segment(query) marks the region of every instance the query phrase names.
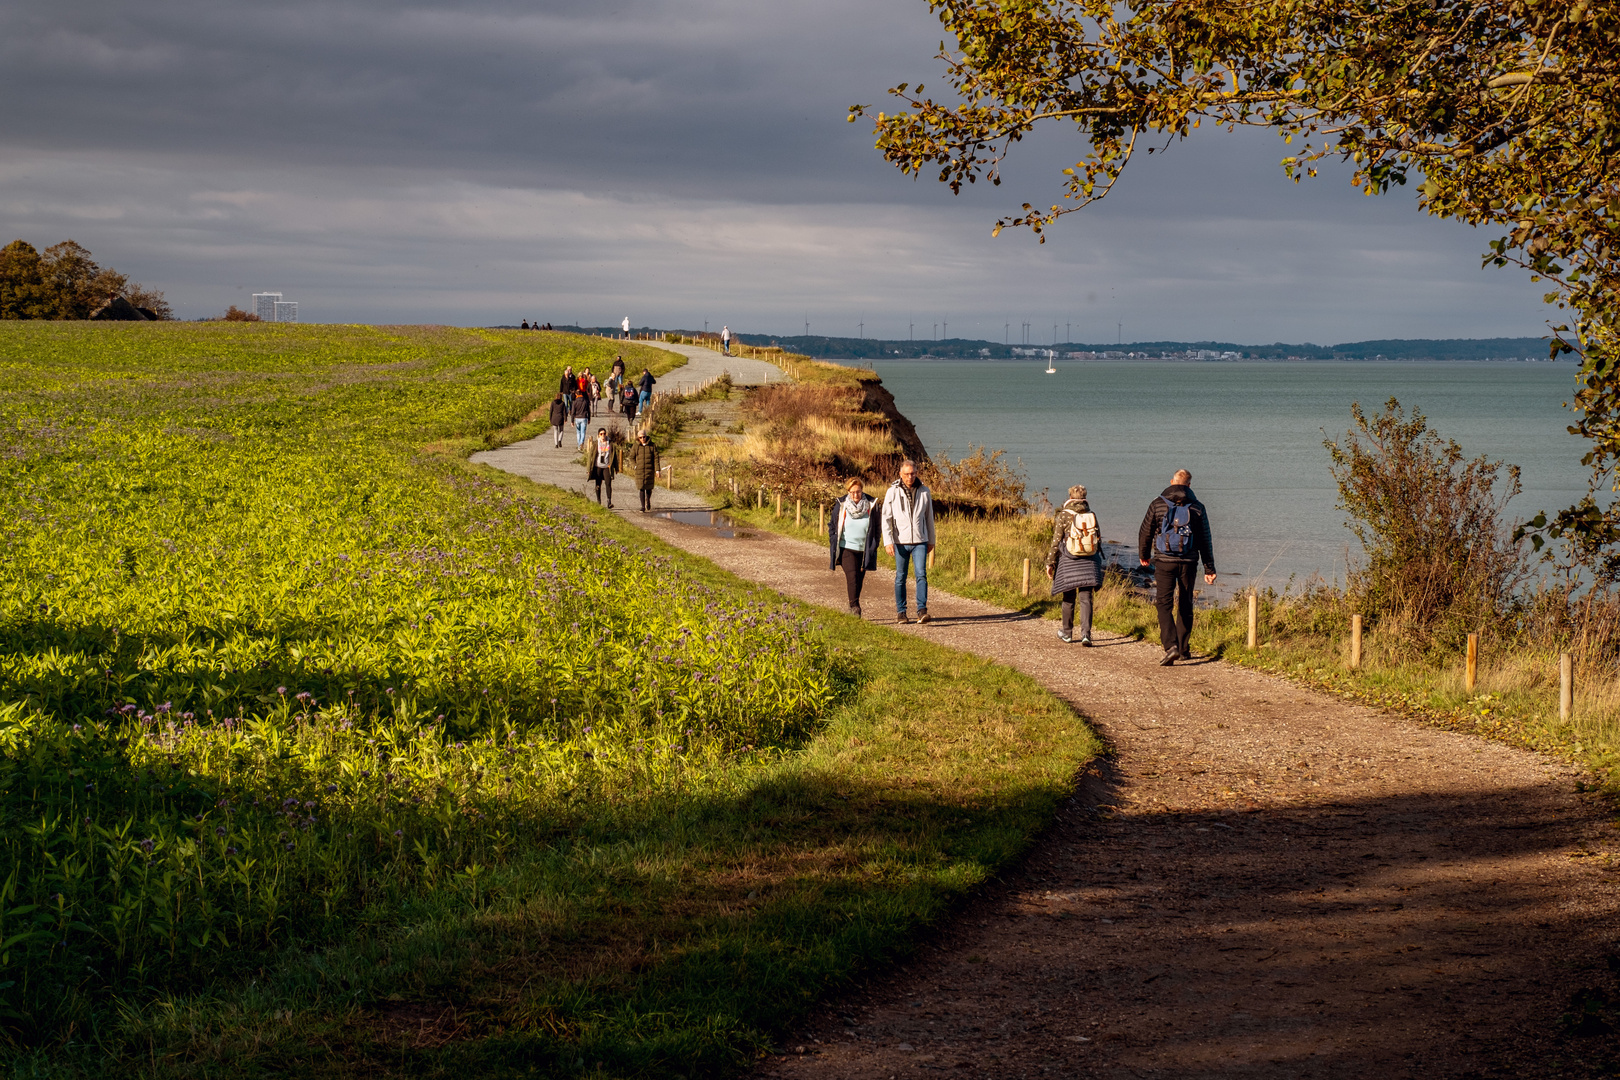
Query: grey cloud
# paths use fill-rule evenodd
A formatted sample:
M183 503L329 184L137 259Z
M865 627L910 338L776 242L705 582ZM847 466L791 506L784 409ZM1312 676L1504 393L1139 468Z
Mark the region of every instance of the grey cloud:
M935 182L905 179L876 156L867 125L844 123L844 107L902 80L937 82L938 26L921 0L837 0L813 4L752 0L619 0L607 3L296 3L274 6L155 0L139 5L90 2L0 7L0 213L4 229L44 244L71 235L104 261L168 291L183 315L213 314L258 288L283 288L311 319L481 323L528 318L698 326L705 317L751 330L793 332L808 313L817 331L897 336L947 320L953 335L998 337L1005 322L1070 323L1095 341L1124 321L1126 337L1254 340L1538 334L1546 314L1523 276L1477 269L1488 237L1419 216L1407 193L1369 201L1349 190L1341 170L1296 188L1276 168L1282 144L1264 133L1209 133L1134 163L1114 196L1053 228L1044 247L1019 232L988 237L996 214L1056 195L1058 170L1080 154L1074 139L1051 132L1021 146L1000 189L978 185L957 199Z

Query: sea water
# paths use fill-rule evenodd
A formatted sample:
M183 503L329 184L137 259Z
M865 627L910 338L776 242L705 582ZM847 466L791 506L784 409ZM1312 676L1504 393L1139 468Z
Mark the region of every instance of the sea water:
M1210 512L1221 595L1252 585L1298 588L1312 578L1341 583L1361 551L1340 510L1323 438L1342 439L1352 424L1352 402L1371 415L1391 397L1423 413L1440 436L1458 441L1467 457L1483 455L1522 467L1523 493L1509 504L1509 518L1523 519L1570 505L1587 491L1583 441L1567 433L1576 368L1573 363L1220 362L1216 363L1056 361L1057 373L1045 374L1045 362L892 361L872 363L930 452L961 457L971 443L1007 451L1007 460L1022 461L1032 494L1044 490L1059 504L1072 484L1084 484L1107 540L1134 542L1145 509L1179 467L1193 473L1192 487Z

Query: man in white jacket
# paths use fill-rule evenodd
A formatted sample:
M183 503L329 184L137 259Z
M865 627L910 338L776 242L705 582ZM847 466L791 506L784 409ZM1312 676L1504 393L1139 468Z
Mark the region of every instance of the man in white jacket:
M882 538L886 552L896 560L895 581L895 596L898 623L911 623L907 613L907 565L911 565L916 583L916 622L925 623L931 621L927 609L927 558L935 546L934 517L929 490L918 480L916 464L907 458L901 465L900 476L885 493L881 512Z
M624 340L629 340L630 336L630 321L627 315L622 319L622 331Z

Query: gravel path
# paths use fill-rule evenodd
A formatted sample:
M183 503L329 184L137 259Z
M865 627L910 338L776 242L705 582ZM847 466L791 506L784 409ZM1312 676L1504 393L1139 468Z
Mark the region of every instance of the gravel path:
M581 465L572 422L564 428L562 447L556 447L549 435L472 455L471 460L594 499L594 484L587 485L585 466ZM682 393L697 389L702 383L729 370L736 385L755 385L788 380L778 367L763 361L723 355L704 347L644 341L638 343L688 356L688 363L658 378L658 391ZM707 504L679 491L655 485L652 504L656 513L707 511ZM622 476L615 482L614 509L621 514L639 517L633 478ZM603 411L593 418L590 433L600 426L624 426L621 414Z
M1562 1077L1614 1075L1615 1034L1599 1019L1583 1035L1558 1020L1583 988L1615 993L1617 903L1613 828L1596 797L1576 794L1577 770L1553 759L1409 722L1216 661L1159 668L1157 645L1101 636L1093 650L1058 642L1055 625L933 589L931 625L896 628L1000 661L1036 677L1097 725L1113 751L1079 780L1076 797L1024 862L941 927L909 963L828 1004L759 1074L783 1078L976 1077ZM825 549L772 534L745 532L733 538L652 515L628 516L677 546L799 599L843 610L843 577L828 571ZM870 619L893 620L891 574L868 574L864 604Z

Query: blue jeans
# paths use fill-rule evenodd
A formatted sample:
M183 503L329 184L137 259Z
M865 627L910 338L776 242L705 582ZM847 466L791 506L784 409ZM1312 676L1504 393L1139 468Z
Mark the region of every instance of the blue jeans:
M907 590L906 579L908 562L912 568L916 583L916 605L919 612L927 609L927 543L908 544L895 544L896 567L894 583L897 612L904 613L907 605Z
M574 419L576 434L576 447L582 447L586 440L586 431L589 421L583 418Z
M650 398L650 391L640 391L638 402L638 411L644 411Z

